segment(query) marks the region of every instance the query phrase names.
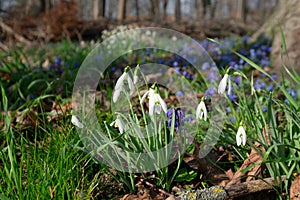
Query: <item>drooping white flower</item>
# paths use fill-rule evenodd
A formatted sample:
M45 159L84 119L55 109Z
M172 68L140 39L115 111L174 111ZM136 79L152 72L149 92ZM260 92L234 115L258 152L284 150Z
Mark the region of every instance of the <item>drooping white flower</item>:
M79 128L83 128L83 125L78 119L75 115L72 115L71 119L71 123Z
M230 78L228 74L226 73L220 82L218 88L218 93L220 94L224 94L227 84L228 81L229 83L228 93L230 94L231 90L230 92L231 88L230 90L231 87Z
M119 133L120 131L121 135L124 131L124 127L122 121L118 118L109 125L112 126L113 126L119 129Z
M236 136L236 140L237 146L240 146L242 143L243 147L246 143L246 140L247 138L245 130L243 126L241 125L240 125L237 132Z
M149 97L149 115L151 115L151 117L154 113L160 114L161 110L162 109L166 114L167 110L167 106L166 104L159 94L158 91L153 90L155 89L150 88L142 97L140 101L142 104L147 96Z
M138 80L138 76L136 75L134 75L133 79L133 83L136 84L137 84Z
M129 74L128 73L128 67L126 67L123 74L120 77L117 81L115 86L115 90L113 96L113 100L114 104L118 99L118 96L119 98L121 92L124 91L124 84L125 80L127 81L130 91L130 92L134 91L134 87L133 82Z
M133 83L136 84L137 84L138 80L139 76L138 78L138 70L140 69L139 66L140 65L137 65L135 71L134 70Z
M202 99L198 106L197 105L196 116L197 119L202 119L203 117L204 121L207 121L207 111L205 103L203 97Z
M224 93L226 89L227 83L228 81L228 93L230 96L231 92L231 81L230 77L229 72L231 68L229 67L226 71L225 75L224 76L220 82L218 88L218 93L220 94L224 94Z

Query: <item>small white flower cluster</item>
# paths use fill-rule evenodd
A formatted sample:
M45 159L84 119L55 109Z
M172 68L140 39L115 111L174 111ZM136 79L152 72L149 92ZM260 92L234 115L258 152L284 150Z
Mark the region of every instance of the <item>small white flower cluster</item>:
M228 82L228 93L230 96L231 92L231 82L229 73L230 67L226 72L224 76L221 80L218 87L218 93L220 94L224 94L226 89L226 88ZM241 123L238 129L236 136L236 140L237 146L243 145L243 147L246 143L246 140L247 138L245 130Z
M159 114L161 113L161 108L166 114L167 110L167 106L166 104L159 94L157 90L155 90L152 88L150 88L143 96L140 101L141 105L142 104L147 96L149 97L149 114L151 117L154 113ZM157 89L156 87L155 89Z
M141 105L145 100L147 96L149 100L149 115L152 116L155 114L159 114L162 112L167 113L167 106L165 102L161 97L155 84L141 97L140 102ZM133 81L131 77L128 72L129 68L130 67L126 67L123 73L117 81L115 86L115 90L113 94L113 102L116 103L121 93L125 91L124 89L125 81L126 81L130 90L130 95L135 90L134 85L138 82L137 70L135 71ZM231 83L229 74L229 68L226 73L220 82L218 88L218 94L224 94L228 82L228 94L230 94L231 87ZM196 119L207 121L207 109L204 100L203 96L196 110ZM246 132L241 122L236 135L236 142L238 146L246 144L246 138L247 140ZM109 125L118 128L120 133L124 133L124 126L121 120L117 117L118 118ZM73 115L71 121L73 124L79 128L83 128L83 125L78 119L75 115ZM138 65L137 68L138 70Z
M134 87L133 82L129 74L128 73L128 69L130 68L126 67L123 74L121 76L117 81L115 86L115 90L113 96L113 102L116 103L119 97L121 92L125 90L124 89L125 80L127 81L130 91L131 94L134 90Z

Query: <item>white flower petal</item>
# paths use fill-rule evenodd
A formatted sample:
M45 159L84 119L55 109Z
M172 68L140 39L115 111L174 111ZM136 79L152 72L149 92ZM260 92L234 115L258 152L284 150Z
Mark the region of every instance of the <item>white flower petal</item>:
M245 132L242 137L242 142L243 146L246 144L247 136Z
M75 115L72 115L71 121L73 125L77 126L79 128L83 128L83 125L78 119Z
M162 109L160 108L162 108L161 105L155 104L154 107L154 111L156 114L160 114Z
M127 79L128 85L131 92L135 89L134 88L133 82L129 74L127 77Z
M200 104L198 104L196 111L196 118L199 119L200 118L200 114L201 110Z
M110 123L110 126L113 126L116 122L117 121L112 121L114 122Z
M151 95L149 99L149 115L151 115L152 116L154 112L154 108L156 101L155 96L153 95Z
M122 90L122 88L118 88L114 91L113 96L113 102L116 103L120 95L120 93Z
M116 123L118 127L121 134L124 132L124 127L120 119L116 119Z
M237 147L238 146L242 145L241 144L241 138L237 133L236 138Z
M141 105L142 104L149 93L149 91L147 91L142 97L140 101Z
M128 76L127 72L124 72L117 81L115 87L116 90L121 87L123 87L124 81L127 77Z
M196 114L196 118L198 119L202 119L203 117L204 121L207 121L207 111L204 101L201 101L197 107Z
M136 75L134 75L133 79L133 83L136 84L137 84L138 80L138 76Z
M218 92L219 94L223 94L225 91L228 78L228 74L225 74L221 81L220 82L220 83L218 87Z
M241 144L244 145L246 144L246 140L247 138L245 130L243 127L244 126L240 126L237 132L236 136L236 140L237 146L240 146Z
M163 99L161 98L159 94L157 94L157 97L162 108L165 113L167 112L167 106Z
M201 103L201 106L204 117L204 121L207 121L207 111L204 101L201 101L200 105ZM201 116L201 118L202 118L202 117Z

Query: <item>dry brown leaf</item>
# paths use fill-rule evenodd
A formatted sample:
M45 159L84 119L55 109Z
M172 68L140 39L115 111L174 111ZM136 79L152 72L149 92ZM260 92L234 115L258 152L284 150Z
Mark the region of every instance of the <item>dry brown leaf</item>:
M31 109L25 109L25 110L21 112L17 112L15 118L15 120L19 127L29 127L27 126L36 127L39 123L38 118L38 114L35 110Z
M263 137L264 141L263 139L264 142L265 140L267 145L271 145L272 137L269 133L269 129L271 129L267 126L268 127L263 127L262 132L264 139Z
M298 175L294 180L291 185L290 190L290 199L293 200L300 200L300 175Z
M247 174L240 172L244 169L254 164L254 163L258 163L262 161L262 157L259 153L255 148L251 148L251 152L249 156L243 163L241 167L235 173L231 180L228 182L227 186L228 186L242 182L241 181L241 179ZM253 176L257 176L261 171L261 165L256 165L249 169L247 175L249 175L249 177L245 180L248 181L249 181L253 179ZM258 143L255 143L255 146L259 148L263 151L264 151L263 147Z

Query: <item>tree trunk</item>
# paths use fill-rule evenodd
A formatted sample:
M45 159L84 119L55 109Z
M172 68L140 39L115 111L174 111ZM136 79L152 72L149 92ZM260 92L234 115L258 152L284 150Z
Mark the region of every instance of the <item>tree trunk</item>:
M203 17L203 11L204 9L202 1L203 2L202 0L198 1L200 0L195 0L196 17L196 19L201 20Z
M52 6L51 1L49 0L40 0L41 7L41 11L47 13L49 12Z
M167 18L167 8L168 0L163 0L163 20L165 21Z
M218 5L218 0L214 0L216 1L213 3L211 3L210 10L210 19L214 19L216 13L217 3Z
M135 0L135 7L136 13L137 21L139 21L139 4L138 0Z
M119 21L123 21L125 19L126 9L126 0L119 0L118 11L118 17L117 17Z
M175 7L175 21L176 23L180 22L181 18L181 0L176 0Z
M271 37L273 40L271 57L273 60L272 67L273 65L273 71L281 74L283 70L282 65L284 64L290 69L291 64L295 68L299 75L300 73L300 12L300 0L279 0L276 8L274 12L270 17L253 36L252 40L257 40L258 36L264 33L267 36ZM286 56L281 57L282 47L282 39L280 29L280 25L285 33L285 39L288 52L289 56L289 61Z
M155 17L155 21L158 22L160 18L160 13L159 4L159 0L154 0L154 7Z
M27 2L26 0L25 9L25 15L29 15L29 11L32 9L33 1L34 0L28 0Z
M99 14L99 0L93 0L93 19L96 20L98 18Z
M105 9L106 1L104 0L100 0L99 5L99 16L100 16L104 18L105 16Z
M241 21L245 22L246 16L246 4L245 0L240 0L238 1L237 2L237 16L236 16L238 20L242 20Z
M150 5L150 19L156 21L154 22L158 22L159 18L159 1L157 0L151 0L149 1Z

